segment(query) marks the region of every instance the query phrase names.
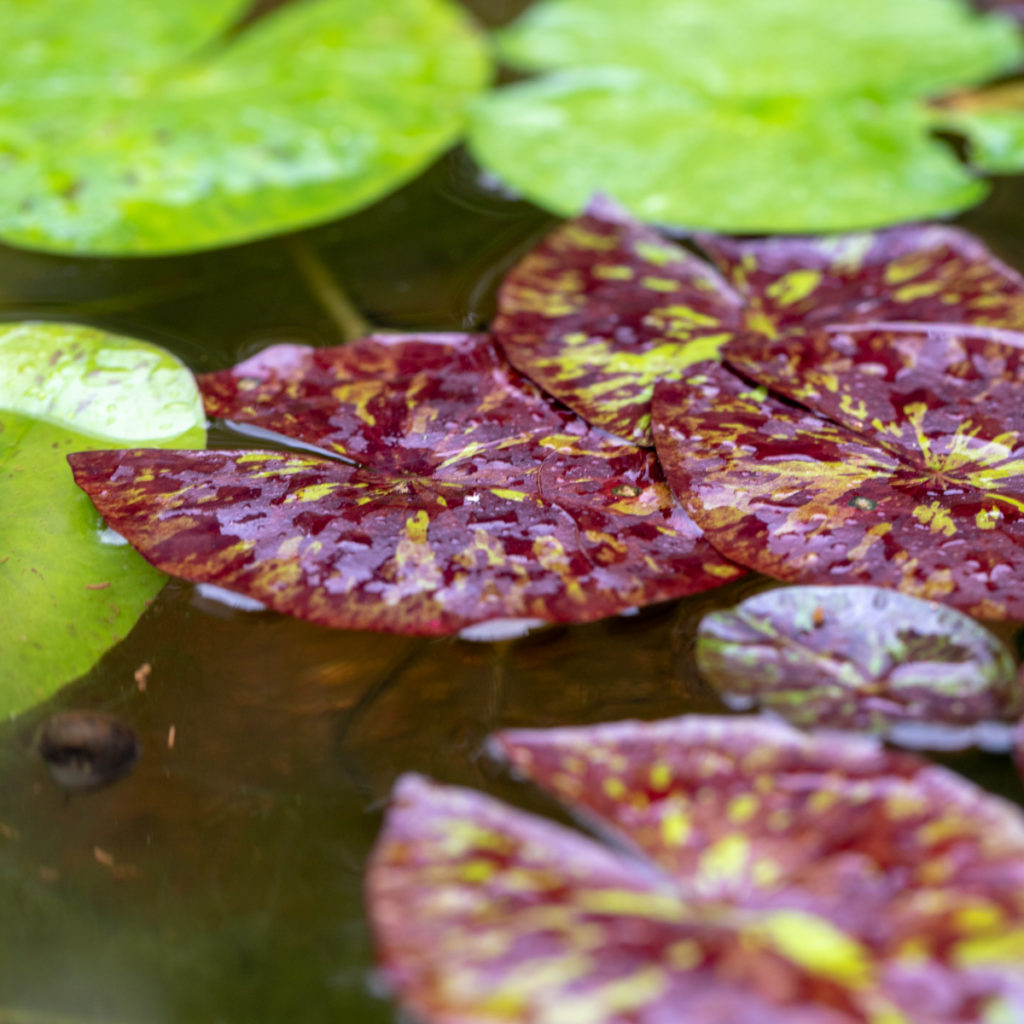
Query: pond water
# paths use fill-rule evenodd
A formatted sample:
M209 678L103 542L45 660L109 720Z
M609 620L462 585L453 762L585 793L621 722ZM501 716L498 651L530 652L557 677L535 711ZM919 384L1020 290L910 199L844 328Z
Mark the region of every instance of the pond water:
M172 580L130 635L86 676L0 730L0 1024L71 1021L135 1022L394 1021L397 1010L373 990L369 941L362 906L362 871L391 783L406 769L488 790L519 805L559 813L528 787L513 783L481 751L485 735L499 727L568 724L723 710L695 673L692 650L696 625L706 612L731 605L767 582L751 577L718 591L598 624L543 630L521 640L487 644L330 631L269 613L234 610ZM45 318L81 321L162 343L199 371L225 367L273 342L338 343L338 328L294 258L294 244L276 240L194 257L140 261L69 260L0 249L0 310L4 319ZM357 216L304 234L302 240L375 326L394 330L476 329L487 325L498 278L553 221L484 187L466 155L456 151L411 185ZM54 786L34 746L40 722L64 708L112 712L137 731L143 751L134 771L106 789L68 794ZM986 205L960 219L1010 263L1024 270L1024 180L1004 180ZM942 758L984 786L1023 803L1024 796L1009 757L969 753ZM481 1L473 6L490 21L505 20L522 3ZM247 444L218 425L210 443L224 448Z

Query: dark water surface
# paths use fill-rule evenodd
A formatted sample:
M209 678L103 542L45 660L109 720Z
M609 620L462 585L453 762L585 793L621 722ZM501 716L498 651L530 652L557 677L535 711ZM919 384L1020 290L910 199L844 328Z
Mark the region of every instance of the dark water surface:
M711 593L601 624L544 630L523 640L491 645L331 631L267 613L242 613L207 600L188 584L172 581L128 637L88 674L45 705L0 728L0 1024L70 1021L163 1022L394 1021L395 1009L371 991L369 942L362 908L361 873L392 781L406 769L489 790L523 806L552 812L542 797L506 778L480 751L484 736L498 727L568 724L721 709L693 670L692 645L698 619L764 585L752 578ZM157 341L200 371L223 367L274 342L338 343L337 328L280 240L195 257L138 261L75 260L0 250L0 317L70 319ZM302 239L347 289L366 318L385 329L475 329L487 325L499 276L552 222L545 214L487 191L466 156L454 152L407 188L360 214L305 234ZM51 782L33 744L40 722L58 710L75 708L111 711L137 730L143 751L135 771L107 789L66 795ZM1000 181L990 202L960 220L1013 265L1024 270L1024 181ZM988 788L1024 802L1010 758L966 753L944 759ZM495 22L513 14L519 0L478 0L473 9ZM143 691L134 676L144 663L152 667ZM212 443L237 444L220 428Z

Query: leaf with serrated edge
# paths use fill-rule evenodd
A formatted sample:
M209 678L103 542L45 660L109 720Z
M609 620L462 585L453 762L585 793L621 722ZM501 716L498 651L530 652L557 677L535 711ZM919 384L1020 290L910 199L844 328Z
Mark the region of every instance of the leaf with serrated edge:
M244 593L276 610L331 626L429 634L450 633L489 619L589 620L713 587L738 576L739 570L718 556L672 499L653 454L595 431L541 394L506 365L486 335L379 336L335 350L279 345L228 371L203 377L201 383L209 413L271 431L316 450L302 453L211 451L199 454L137 451L72 457L76 478L111 524L156 565L178 576Z
M706 615L699 627L696 652L700 672L734 708L757 705L798 725L871 730L904 745L956 747L976 742L1009 748L1011 721L1021 716L1022 702L1015 663L1002 643L986 629L952 608L871 586L804 586L774 590L750 597L735 608Z
M717 357L735 335L748 332L769 338L804 333L832 323L856 323L869 320L962 323L1024 329L1024 280L967 233L945 226L909 226L875 233L740 241L707 235L698 240L726 277L684 249L634 220L606 199L593 201L586 215L555 230L511 270L499 293L494 333L516 367L592 423L640 444L650 444L650 398L657 379L680 379L694 362Z

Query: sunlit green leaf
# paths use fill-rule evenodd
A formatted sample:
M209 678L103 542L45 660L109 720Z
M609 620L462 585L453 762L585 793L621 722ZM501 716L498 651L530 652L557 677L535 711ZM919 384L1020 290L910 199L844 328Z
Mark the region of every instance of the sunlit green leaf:
M218 246L292 229L359 208L411 177L459 135L466 100L485 84L489 67L481 42L459 10L445 0L395 0L383 6L352 0L304 0L273 12L236 35L224 37L244 5L235 0L179 0L175 3L51 0L44 4L0 0L0 22L4 27L4 76L0 83L0 161L5 201L0 216L0 237L18 245L64 252L128 254L182 251Z
M532 5L520 19L498 35L500 55L517 67L534 70L611 65L644 69L710 94L755 97L766 95L927 94L953 87L978 83L1013 66L1022 55L1013 29L999 18L980 18L960 0L857 0L841 4L824 4L816 0L636 0L628 6L614 0L546 0Z
M470 140L478 160L529 199L562 214L577 214L595 191L611 194L642 219L678 226L740 232L838 230L948 214L978 202L986 191L945 142L931 138L932 118L920 99L970 86L1017 66L1022 52L1018 29L1003 18L979 15L955 0L858 0L838 7L807 0L789 4L756 0L698 0L685 4L651 0L629 7L606 0L548 0L535 6L499 36L501 53L516 66L551 74L494 92L477 105Z
M975 204L985 196L987 187L958 162L950 146L929 136L927 117L912 103L879 101L868 98L704 98L669 81L633 69L571 70L499 90L477 106L470 139L477 159L532 201L565 216L579 213L595 191L613 195L640 219L682 227L758 233L812 230L842 230L944 215Z
M0 328L0 608L0 715L11 714L41 699L82 672L129 630L165 580L118 538L104 534L103 524L88 498L77 489L64 457L70 452L109 448L140 442L156 446L203 446L205 438L203 411L192 375L173 356L151 345L87 328L61 324L11 324Z

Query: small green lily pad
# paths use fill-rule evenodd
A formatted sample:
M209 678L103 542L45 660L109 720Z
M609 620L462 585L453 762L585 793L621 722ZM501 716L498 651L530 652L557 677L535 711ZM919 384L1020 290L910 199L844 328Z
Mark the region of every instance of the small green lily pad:
M126 255L178 252L221 246L298 228L358 209L412 177L455 140L462 129L466 102L487 83L489 62L481 40L460 9L446 0L394 0L384 5L352 0L302 0L269 14L233 35L227 33L248 5L237 0L179 0L158 5L139 0L49 0L44 4L0 0L0 22L4 27L4 77L0 84L0 160L5 200L0 216L0 238L17 245L59 252Z
M866 730L888 736L902 745L960 747L975 742L1008 750L1012 742L1010 723L1022 714L1022 694L1015 663L1004 645L990 632L964 614L938 603L871 586L798 586L757 594L733 609L708 615L700 625L696 654L701 673L734 708L757 705L798 725Z
M88 498L76 487L65 459L67 453L132 445L198 447L205 445L205 418L192 374L172 355L152 345L89 328L65 324L20 323L0 326L0 608L0 717L12 715L47 696L91 667L101 654L126 634L167 579L107 530Z

